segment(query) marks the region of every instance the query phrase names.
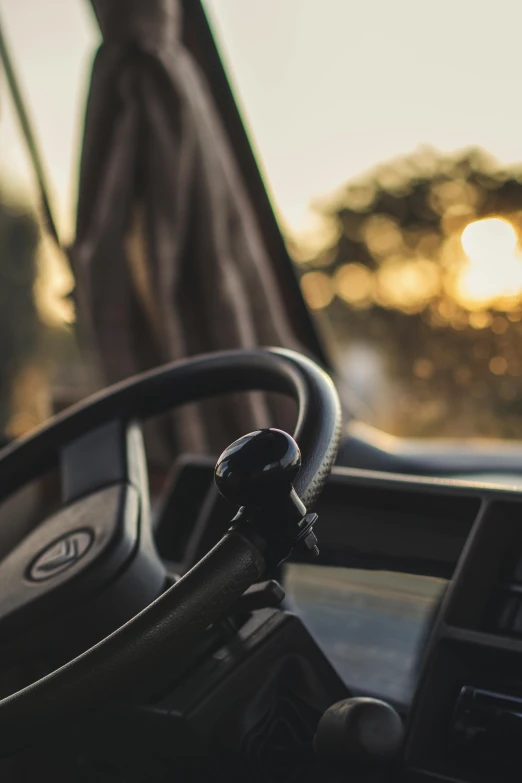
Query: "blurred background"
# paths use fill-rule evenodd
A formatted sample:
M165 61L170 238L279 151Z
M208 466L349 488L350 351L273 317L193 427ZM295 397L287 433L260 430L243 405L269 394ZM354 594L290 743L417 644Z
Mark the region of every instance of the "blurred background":
M205 5L307 301L363 421L395 435L522 438L522 362L519 349L522 333L522 120L518 106L518 31L522 24L522 8L511 0L499 0L493 12L466 0L441 0L430 16L414 1L347 3L342 0L250 0L206 0ZM73 284L66 262L44 236L33 174L2 72L0 84L0 430L9 438L26 432L53 412L99 387L95 366L76 346L74 304L68 296ZM60 231L65 243L73 236L79 146L88 72L100 36L86 2L1 0L1 18L39 144Z

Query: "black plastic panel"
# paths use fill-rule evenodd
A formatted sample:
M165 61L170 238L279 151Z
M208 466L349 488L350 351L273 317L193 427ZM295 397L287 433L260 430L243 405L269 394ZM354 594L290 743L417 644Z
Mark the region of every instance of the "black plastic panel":
M67 444L61 451L62 491L64 505L74 502L80 498L110 485L128 483L141 490L142 488L145 461L144 446L140 428L137 423L128 424L118 420L114 420Z
M420 574L446 578L451 576L480 508L481 498L450 483L395 477L385 474L335 468L317 506L319 521L316 528L320 543L320 563L360 568L369 568Z
M498 730L497 711L493 706L490 716L481 715L484 722L482 742L489 755L488 764L469 745L463 754L462 727L456 723L455 710L463 687L501 694L507 699L522 697L522 638L497 627L500 618L499 597L515 575L519 556L522 549L522 504L519 499L502 497L498 494L485 492L482 510L464 550L452 584L445 597L426 657L422 676L411 717L406 759L408 767L447 779L481 783L500 783L518 778L513 768L513 758L507 760L504 744L490 733Z

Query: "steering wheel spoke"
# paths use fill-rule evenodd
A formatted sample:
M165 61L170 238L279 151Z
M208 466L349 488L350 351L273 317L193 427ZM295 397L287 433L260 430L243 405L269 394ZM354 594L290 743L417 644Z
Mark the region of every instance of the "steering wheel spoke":
M119 419L114 419L79 437L64 446L60 453L60 463L62 483L62 498L65 506L79 499L106 487L116 484L127 484L134 487L148 508L148 490L145 451L140 426L137 421L125 422Z

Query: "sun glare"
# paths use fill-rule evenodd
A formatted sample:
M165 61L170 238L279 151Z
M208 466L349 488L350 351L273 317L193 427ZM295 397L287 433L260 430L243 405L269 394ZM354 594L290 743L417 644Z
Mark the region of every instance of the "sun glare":
M457 283L456 294L460 303L470 309L487 306L500 299L519 299L522 292L522 255L519 249L516 231L510 222L501 218L488 218L470 223L464 230L461 237L461 243L466 256L466 263Z

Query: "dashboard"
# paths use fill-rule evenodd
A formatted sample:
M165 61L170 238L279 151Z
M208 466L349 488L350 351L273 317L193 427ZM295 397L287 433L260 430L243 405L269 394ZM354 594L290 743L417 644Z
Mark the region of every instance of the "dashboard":
M396 780L427 781L498 781L517 779L514 770L522 734L522 554L521 498L517 487L393 475L339 467L335 468L318 505L320 555L313 568L296 561L289 566L289 575L298 568L356 569L428 577L441 587L428 606L433 608L423 627L425 635L421 659L416 657L416 686L411 699L396 700L396 705L405 718L407 739L401 761L395 772ZM166 508L158 511L157 538L165 558L173 561L173 568L185 569L220 538L230 519L230 509L215 491L212 481L213 460L187 458L179 463L169 502L176 511L166 539L160 525ZM357 672L334 661L351 693L365 693L364 683L357 682ZM351 646L358 644L357 628L338 626L338 636L348 659ZM328 645L311 629L315 638L328 654ZM384 655L380 665L387 666Z

